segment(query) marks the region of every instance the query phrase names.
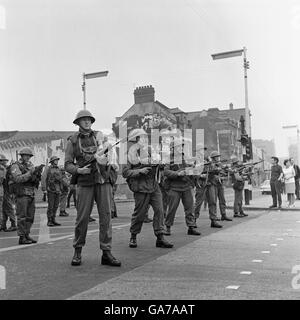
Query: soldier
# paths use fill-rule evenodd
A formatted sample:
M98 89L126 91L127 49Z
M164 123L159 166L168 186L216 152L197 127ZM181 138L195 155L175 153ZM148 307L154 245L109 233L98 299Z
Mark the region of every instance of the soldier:
M16 223L16 219L14 211L13 200L13 195L11 194L9 190L9 186L8 182L10 174L10 166L7 166L8 160L4 155L0 155L0 164L3 165L6 170L6 173L5 178L3 184L4 193L3 202L3 216L2 223L0 223L0 230L7 232L17 231ZM7 228L6 224L9 217L11 225L9 228Z
M60 208L60 212L59 216L66 217L70 215L66 212L67 199L69 190L70 180L67 175L64 169L65 168L61 168L62 178L61 185L60 204L59 203Z
M184 158L184 153L182 153L182 142L178 145L173 145L172 151L170 159L170 164L165 167L164 174L167 180L165 185L168 185L168 189L169 207L168 212L166 216L165 222L166 230L165 235L171 235L171 226L173 226L176 212L178 208L181 199L184 207L185 217L186 224L188 228L187 235L201 235L201 233L195 230L196 226L195 217L193 212L194 206L193 189L194 187L193 178L186 175L185 169L187 166L186 162Z
M129 243L130 248L137 248L137 242L136 237L141 231L145 216L147 214L150 204L152 207L154 212L153 219L153 225L154 233L157 238L156 243L156 247L167 248L172 248L173 244L167 242L164 238L163 218L164 214L163 210L162 195L159 187L157 175L158 173L158 166L152 167L150 166L148 149L144 148L139 135L129 136L129 141L134 142L134 144L130 149L128 153L128 164L123 167L123 176L126 180L131 191L134 193L135 205L134 211L132 215L130 231L131 235Z
M45 179L42 184L42 190L47 192L48 205L47 216L48 219L47 226L51 227L56 226L62 225L56 221L56 213L59 205L59 201L61 192L62 174L60 168L59 170L58 164L59 158L56 156L52 156L50 159L50 166L45 169L44 173Z
M98 158L96 163L96 153L98 148L98 144L96 140L96 133L90 128L95 121L95 119L89 111L85 110L81 110L77 114L73 123L79 126L79 131L69 138L67 144L65 154L65 167L66 171L73 175L77 174L78 195L77 200L77 215L75 227L75 235L73 243L75 250L71 265L76 266L81 265L81 256L82 248L85 244L90 213L92 212L94 201L96 201L99 217L99 234L100 248L103 252L101 260L101 265L121 266L121 262L114 257L111 252L112 235L111 212L112 186L115 181L112 181L113 172L113 168L107 164L107 159L105 155ZM76 160L76 165L73 161Z
M35 193L34 189L38 188L40 177L39 175L41 166L39 167L34 167L30 160L33 155L32 149L25 147L20 150L19 155L21 155L21 159L18 161L12 164L11 171L12 181L15 185L14 190L16 197L16 205L17 225L19 240L19 245L25 245L30 244L38 242L29 236L31 227L34 221L35 211Z
M240 218L248 216L248 215L243 212L243 207L242 209L243 201L243 191L245 182L241 171L238 170L240 166L240 165L239 161L237 157L234 157L232 160L231 176L232 184L234 192L234 217Z
M209 209L209 214L211 221L211 228L222 228L222 225L217 223L217 199L219 199L219 206L221 214L221 221L233 221L226 216L226 203L224 195L224 189L220 174L222 170L219 164L220 159L220 155L217 151L213 151L210 156L212 162L210 166L206 169L208 173L207 182L206 198L207 198Z

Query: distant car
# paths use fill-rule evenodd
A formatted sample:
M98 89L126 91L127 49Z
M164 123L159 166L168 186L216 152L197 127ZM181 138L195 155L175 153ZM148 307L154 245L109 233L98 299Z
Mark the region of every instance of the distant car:
M261 184L260 189L261 193L264 194L271 194L271 191L270 180L266 180Z

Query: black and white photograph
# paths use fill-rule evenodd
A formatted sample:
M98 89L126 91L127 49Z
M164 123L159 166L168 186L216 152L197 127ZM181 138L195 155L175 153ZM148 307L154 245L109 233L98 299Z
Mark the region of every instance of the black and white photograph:
M197 316L201 314L201 302L295 300L300 298L300 0L0 0L0 301L45 300L97 301L99 318L160 318Z

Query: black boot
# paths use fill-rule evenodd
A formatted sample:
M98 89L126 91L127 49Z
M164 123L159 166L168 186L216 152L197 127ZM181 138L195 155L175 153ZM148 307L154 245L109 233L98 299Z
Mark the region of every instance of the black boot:
M7 227L3 225L1 226L0 227L0 231L2 231L6 232L7 228Z
M101 260L101 264L103 265L116 266L121 266L121 262L114 257L109 250L104 250L103 253Z
M240 215L243 217L245 217L249 215L243 212L240 212Z
M54 225L55 226L61 226L61 224L56 221L55 218L55 216L52 220L52 222Z
M232 221L232 219L231 219L225 215L224 214L221 218L222 221Z
M23 236L20 236L19 239L19 245L24 245L31 244L33 243L29 240L25 238L27 237Z
M244 216L239 213L234 213L234 216L233 217L237 218L241 218Z
M211 223L211 227L214 228L222 228L223 226L217 223L216 220L212 220Z
M25 238L30 241L32 242L30 243L37 243L37 241L32 238L27 234L26 236L25 234Z
M81 265L81 257L82 247L77 247L79 248L75 248L74 256L73 256L71 264L73 266L77 266Z
M55 226L52 220L53 219L48 219L47 225L48 227L52 227Z
M194 235L198 236L202 234L196 230L194 229L196 228L190 227L189 226L187 234L190 235Z
M156 247L167 248L172 248L173 246L174 245L170 243L165 240L163 234L161 234L157 236L156 245Z
M131 234L131 237L129 243L129 247L132 248L136 248L137 246L136 234Z

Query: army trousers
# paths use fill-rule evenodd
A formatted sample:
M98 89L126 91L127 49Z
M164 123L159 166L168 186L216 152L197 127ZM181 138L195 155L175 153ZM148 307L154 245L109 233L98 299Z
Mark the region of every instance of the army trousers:
M167 190L161 185L160 186L159 184L162 195L163 206L164 218L166 218L169 202L169 199Z
M64 192L60 194L60 202L59 204L60 208L60 212L64 212L66 209L67 204L68 192Z
M153 224L154 234L157 236L163 233L163 217L164 217L162 196L161 192L159 188L151 193L147 193L137 192L134 193L135 205L134 211L132 215L130 231L133 234L137 234L141 232L142 227L145 217L148 212L150 204L152 206L154 214L153 215Z
M34 221L35 211L35 198L31 196L22 196L16 198L16 204L17 226L17 232L20 237L25 236L30 234L30 230L32 225Z
M3 213L2 218L3 216L2 222L2 226L5 227L8 220L9 219L12 225L15 225L16 223L16 219L13 204L13 195L8 192L4 192L3 203Z
M78 186L77 193L77 214L75 226L75 235L73 243L73 247L77 248L85 246L87 231L88 229L89 217L92 211L94 205L94 201L96 201L97 208L99 216L99 234L100 250L111 250L112 238L111 212L112 198L112 186L108 183L103 184L97 184L90 186Z
M238 190L234 189L234 213L243 213L243 207L242 209L243 201L243 188L242 190Z
M195 200L194 215L196 219L198 219L200 214L201 207L206 197L205 192L206 194L206 187L201 187L203 188L196 188L195 196Z
M208 204L209 212L209 217L212 221L217 219L217 201L219 198L219 206L222 217L226 215L226 203L224 195L224 189L222 185L217 185L211 184L207 186L206 192L206 196Z
M59 205L60 198L60 194L59 193L49 192L47 193L48 203L48 208L47 213L48 221L50 221L53 219L55 219L57 210Z
M171 227L174 223L176 212L178 208L181 199L184 208L186 225L189 227L194 227L196 226L195 217L193 212L194 206L194 201L192 188L185 191L176 191L171 189L168 193L169 199L169 206L167 215L165 220L165 224L167 227Z

